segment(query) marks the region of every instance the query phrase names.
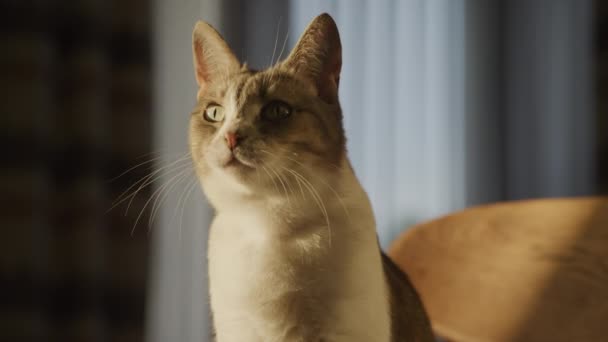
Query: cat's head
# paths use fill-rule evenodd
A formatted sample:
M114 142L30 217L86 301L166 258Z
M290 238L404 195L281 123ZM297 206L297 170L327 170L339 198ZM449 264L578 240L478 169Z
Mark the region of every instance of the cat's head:
M255 71L240 63L218 32L206 23L197 22L193 35L193 48L195 75L199 86L196 107L191 116L190 129L190 147L197 171L207 194L212 202L220 201L222 197L280 195L289 191L287 187L302 186L297 177L320 177L330 181L345 158L345 139L342 124L342 115L338 100L338 88L341 65L341 46L336 24L329 15L324 14L315 18L309 25L288 57L283 61L264 70Z

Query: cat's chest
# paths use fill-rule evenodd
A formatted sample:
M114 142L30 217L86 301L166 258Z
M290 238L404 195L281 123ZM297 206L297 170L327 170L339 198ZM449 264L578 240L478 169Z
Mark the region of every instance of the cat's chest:
M318 241L311 237L309 241L304 240L296 242L282 240L274 237L269 231L280 229L265 217L245 212L241 215L229 217L217 217L211 228L209 246L209 266L211 291L229 298L236 298L253 300L257 299L264 300L279 296L286 292L292 292L317 279L320 274L316 265L321 257Z
M294 239L280 240L264 237L264 229L279 229L263 218L243 213L238 217L217 217L211 228L209 246L209 273L211 305L218 336L227 334L232 337L224 340L245 341L331 340L342 341L388 341L388 303L380 267L379 255L373 233L348 240L336 231L338 227L334 226L332 244L328 247L327 227L305 229L313 234L303 234ZM295 334L298 338L288 338L287 333ZM240 329L232 329L236 321ZM355 245L349 245L346 241L355 241Z
M306 241L292 241L264 236L263 229L278 229L269 225L270 223L262 218L249 216L246 221L221 218L214 222L210 236L209 256L209 267L211 304L215 322L218 327L229 325L233 322L238 322L241 330L237 332L227 329L218 329L218 333L238 334L233 340L263 341L272 340L292 340L283 334L290 332L309 336L303 340L313 340L320 329L318 318L320 312L328 312L330 308L330 301L322 299L331 297L328 285L334 283L327 280L327 273L319 266L322 259L322 252L310 246L319 244L313 242L309 246ZM314 328L309 331L297 331L299 325Z

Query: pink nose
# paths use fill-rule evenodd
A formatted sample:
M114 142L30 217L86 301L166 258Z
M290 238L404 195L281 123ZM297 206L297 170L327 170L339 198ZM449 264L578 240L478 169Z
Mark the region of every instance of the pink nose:
M226 133L225 137L228 147L232 150L237 146L238 142L238 138L239 138L235 132L230 132Z

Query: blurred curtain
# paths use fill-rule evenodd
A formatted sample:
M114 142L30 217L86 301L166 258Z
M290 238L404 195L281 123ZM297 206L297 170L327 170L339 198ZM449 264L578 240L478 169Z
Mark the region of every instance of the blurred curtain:
M2 135L1 203L3 236L0 241L0 341L143 341L143 323L146 286L148 240L145 229L139 228L131 236L131 228L146 196L136 197L128 215L123 215L124 207L107 213L113 199L145 173L142 169L110 183L110 179L134 164L138 157L149 152L151 144L150 87L150 9L147 0L31 1L0 1L0 89L2 93L0 124Z
M151 253L149 293L147 300L146 325L146 341L155 342L177 341L184 342L210 341L206 268L207 231L212 213L205 201L192 173L184 172L190 162L187 156L188 127L190 114L196 101L196 85L193 72L192 51L192 30L197 20L206 20L223 32L224 26L220 0L155 0L154 5L154 76L153 103L154 127L153 150L162 152L154 167L160 171L159 178L155 183L155 190L164 193L152 235L153 242Z
M385 246L409 224L471 205L502 200L547 196L565 196L591 194L597 189L596 168L594 92L592 88L592 1L514 0L431 0L375 1L355 0L309 1L291 0L290 4L291 32L301 32L310 19L322 12L329 12L337 21L343 42L343 67L340 94L344 113L350 159L359 177L370 196L376 215L381 243Z
M504 161L506 170L504 196L509 199L516 198L569 196L594 194L598 189L597 117L593 73L594 4L592 0L563 1L543 0L515 0L505 2L504 16L505 20L505 65L504 92L505 154Z

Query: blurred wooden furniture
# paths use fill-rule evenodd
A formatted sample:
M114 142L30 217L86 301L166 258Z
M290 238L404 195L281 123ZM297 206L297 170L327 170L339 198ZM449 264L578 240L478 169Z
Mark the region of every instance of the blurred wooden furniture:
M464 342L477 341L546 341L557 342L608 341L608 198L574 198L570 199L549 199L509 202L472 208L432 221L418 225L407 231L392 245L389 254L400 267L405 270L420 294L437 333L450 341Z

